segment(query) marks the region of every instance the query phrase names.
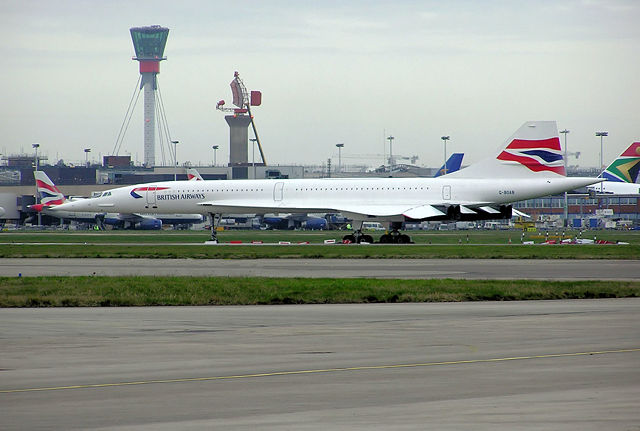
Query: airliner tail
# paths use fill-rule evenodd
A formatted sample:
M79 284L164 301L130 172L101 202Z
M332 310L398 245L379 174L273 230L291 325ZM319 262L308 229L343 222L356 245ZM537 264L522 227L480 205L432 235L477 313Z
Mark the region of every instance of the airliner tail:
M551 177L566 176L563 156L556 121L530 121L523 124L499 149L495 155L471 165L464 169L448 175L453 177L464 178L506 178Z
M37 192L42 206L47 206L49 207L63 204L66 200L64 194L58 189L50 178L42 171L34 171L34 175L37 187Z
M601 173L599 177L607 179L608 181L617 182L635 183L637 179L640 169L640 142L634 142Z
M196 169L192 168L187 168L186 170L187 176L189 181L203 181L202 177Z

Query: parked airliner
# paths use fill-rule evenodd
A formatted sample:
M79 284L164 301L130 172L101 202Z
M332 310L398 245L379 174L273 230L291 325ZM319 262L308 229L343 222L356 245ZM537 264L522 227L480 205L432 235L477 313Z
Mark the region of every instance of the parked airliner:
M38 212L64 220L64 219L87 223L93 223L102 229L105 224L123 228L130 227L146 230L152 230L161 229L163 224L186 225L203 222L202 214L150 214L128 213L117 213L102 211L79 211L53 210L66 202L76 202L86 200L81 198L74 200L67 200L64 195L47 175L44 171L33 171L40 200L40 203L29 207Z
M599 193L619 195L640 195L640 184L636 183L640 168L640 142L634 142L603 171L598 177L608 180L594 186L589 186L588 189Z
M58 210L79 211L114 211L130 213L151 212L199 212L217 218L226 213L307 213L338 212L353 220L354 233L344 237L345 242L370 242L374 239L361 233L363 221L376 221L387 223L391 230L380 237L380 242L408 243L411 239L398 231L404 221L439 220L468 220L509 219L513 215L510 203L572 190L602 181L598 178L566 177L557 126L554 121L534 121L523 124L494 155L456 172L435 178L350 178L192 181L162 182L121 187L103 192L99 197L59 205ZM217 242L215 223L212 223L212 242Z

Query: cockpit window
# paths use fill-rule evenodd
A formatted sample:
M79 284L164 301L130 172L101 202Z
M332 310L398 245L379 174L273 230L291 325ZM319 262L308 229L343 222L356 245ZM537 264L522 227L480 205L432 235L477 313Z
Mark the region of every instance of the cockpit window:
M102 197L111 196L111 192L109 191L105 191L107 192L102 192L104 193L100 196Z

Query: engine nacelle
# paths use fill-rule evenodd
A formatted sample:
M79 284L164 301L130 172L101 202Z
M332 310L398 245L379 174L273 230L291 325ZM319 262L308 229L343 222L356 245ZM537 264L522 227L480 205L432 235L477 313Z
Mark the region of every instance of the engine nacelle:
M158 219L146 219L139 222L139 223L137 227L138 229L145 230L160 230L162 227L162 221Z

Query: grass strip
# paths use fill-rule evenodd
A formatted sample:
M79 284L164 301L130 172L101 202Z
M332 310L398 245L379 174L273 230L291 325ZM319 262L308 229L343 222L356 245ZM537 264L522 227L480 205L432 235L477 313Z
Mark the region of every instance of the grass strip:
M2 277L0 281L0 307L56 307L151 306L251 305L274 304L375 303L489 301L640 297L640 281L598 281L466 280L440 279L424 280L348 279L185 277L28 277L14 278Z
M110 230L106 231L36 231L28 232L20 231L0 232L0 243L77 243L100 244L118 243L127 244L167 243L172 244L189 243L200 244L209 239L209 233L205 231L174 231L170 230L154 231L127 231ZM472 230L462 231L406 231L416 244L430 245L443 244L499 244L506 245L510 241L514 244L519 244L521 240L539 243L549 240L557 240L565 238L582 238L608 240L614 242L621 241L640 246L640 231L589 231L581 232L577 231L523 232L514 230L496 231ZM320 244L329 239L340 241L347 231L287 231L231 230L218 233L221 242L240 241L247 243L260 240L266 243L277 243L281 241L289 241L293 243L308 241L312 244ZM367 232L377 240L383 232Z
M352 258L383 258L387 259L402 258L424 259L439 258L462 259L466 258L483 259L614 259L635 260L640 259L640 245L552 245L542 246L520 245L382 245L245 245L129 245L125 244L117 245L94 244L80 245L66 245L6 244L0 246L0 258L180 258L203 259L250 259L273 258L308 258L329 259Z

